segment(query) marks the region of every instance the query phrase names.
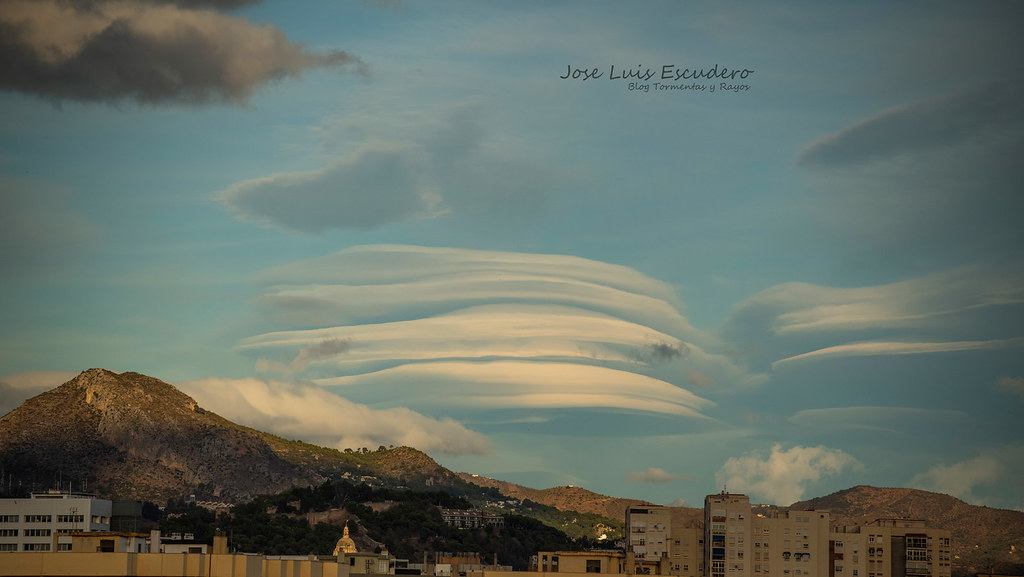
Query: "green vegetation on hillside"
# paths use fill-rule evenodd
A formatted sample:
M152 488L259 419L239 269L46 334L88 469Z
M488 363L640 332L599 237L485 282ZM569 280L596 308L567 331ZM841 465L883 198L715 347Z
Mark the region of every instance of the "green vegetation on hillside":
M472 507L469 500L441 491L377 488L337 480L316 487L296 488L276 495L261 497L219 515L205 509L192 507L176 514L170 513L159 525L164 533L194 533L198 540L211 541L217 528L228 534L230 549L246 552L297 555L313 554L330 555L342 531L342 526L322 523L311 526L304 515L309 512L343 509L353 516L350 525L354 522L373 540L385 544L388 551L397 557L418 561L425 553L444 552L477 552L486 562L497 556L499 562L525 571L531 556L539 550L575 550L595 546L595 542L586 537L574 539L557 529L534 519L514 514L504 515L505 526L501 528L490 527L477 530L454 529L443 522L439 508L468 509ZM375 508L370 504L387 504Z

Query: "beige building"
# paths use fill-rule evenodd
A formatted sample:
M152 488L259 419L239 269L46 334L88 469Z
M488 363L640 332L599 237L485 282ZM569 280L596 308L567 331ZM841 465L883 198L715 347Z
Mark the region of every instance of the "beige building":
M632 507L627 510L626 573L641 575L671 575L683 577L950 577L949 531L927 527L923 521L884 519L859 527L830 528L831 518L827 511L802 511L774 512L768 507L752 505L746 495L723 492L705 497L703 523L683 523L673 507ZM567 559L562 552L559 560Z
M553 573L587 573L610 574L618 575L627 573L626 561L629 554L621 551L602 550L600 551L583 551L539 552L531 561L530 572Z
M880 519L863 526L849 527L836 527L831 534L831 577L949 577L951 573L951 557L950 534L948 530L929 528L923 520L896 519Z

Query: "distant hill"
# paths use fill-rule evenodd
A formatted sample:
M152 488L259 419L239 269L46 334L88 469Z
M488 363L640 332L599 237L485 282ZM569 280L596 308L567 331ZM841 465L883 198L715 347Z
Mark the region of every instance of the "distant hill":
M635 505L653 505L649 502L633 499L615 498L598 494L579 487L563 486L540 490L469 473L459 473L458 476L463 480L480 486L494 488L504 495L522 500L526 499L539 503L551 506L563 511L572 511L598 514L624 523L626 508Z
M93 491L105 496L162 502L194 494L198 499L236 503L298 487L317 486L327 479L345 479L381 487L444 490L480 506L493 506L539 519L574 536L598 534L602 523L621 526L627 506L651 504L640 500L609 497L577 487L558 487L540 490L466 473L454 473L413 447L343 452L288 439L236 424L198 406L193 399L167 383L145 375L90 369L53 390L37 395L0 418L0 469L16 493L60 487ZM862 524L881 518L919 518L933 526L950 530L953 538L955 569L979 572L1021 574L1024 570L1020 557L1024 546L1024 512L973 506L946 495L916 490L860 486L792 505L793 510L815 509L831 511L834 526ZM673 524L702 523L702 509L685 507L673 510Z
M394 485L408 484L424 486L462 482L422 452L408 447L368 452L343 452L287 439L239 425L198 406L195 400L166 382L133 372L120 373L91 368L59 387L36 396L0 418L0 465L16 491L57 487L85 488L103 495L161 502L194 494L200 500L240 502L261 494L275 493L299 486L318 484L329 477L374 481Z
M905 518L925 520L929 526L951 530L952 553L959 558L952 563L970 572L1020 574L1024 567L1024 512L971 505L948 495L913 489L857 486L830 495L796 503L790 506L790 510L829 510L833 526L858 525L884 518Z

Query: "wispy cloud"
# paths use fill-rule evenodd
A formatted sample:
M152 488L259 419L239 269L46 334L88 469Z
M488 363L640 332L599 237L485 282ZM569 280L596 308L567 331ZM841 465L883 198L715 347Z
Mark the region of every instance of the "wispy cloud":
M844 429L857 429L892 432L899 435L907 428L919 428L923 426L938 424L945 425L955 422L964 422L970 418L966 411L926 409L909 407L855 406L804 410L797 412L788 419L792 424L829 430Z
M400 221L429 219L446 215L510 221L533 218L543 202L552 180L549 170L509 144L494 145L489 134L489 122L481 103L465 102L420 114L392 115L362 127L369 133L325 166L313 170L280 173L239 182L216 194L217 199L238 217L303 232L319 232L332 229L368 230Z
M926 343L906 342L872 342L856 343L825 348L779 360L772 363L773 368L789 363L808 360L838 357L918 354L1015 348L1024 347L1024 336L1010 339L998 339L983 341L937 342Z
M482 454L491 451L491 444L485 436L470 430L452 419L434 419L405 408L375 409L355 403L317 387L299 382L250 378L244 379L212 378L178 383L179 388L196 399L199 404L233 421L289 438L298 439L340 449L389 445L409 445L425 451L455 454Z
M988 133L999 134L1008 123L1021 120L1024 109L1020 88L1006 82L991 84L964 92L938 97L888 109L840 131L818 139L801 152L798 158L798 164L811 167L840 167L860 164L910 153L957 145L982 137Z
M775 369L804 361L857 356L900 355L1006 349L1024 345L1016 320L1024 311L1024 272L1018 264L999 266L977 266L950 270L886 285L846 288L821 286L807 283L787 283L768 288L735 306L721 333L738 347L755 349L765 361Z
M734 317L761 315L768 321L767 329L777 334L801 332L937 326L958 314L981 308L1024 303L1024 272L1018 264L1005 267L970 267L946 271L886 285L849 288L828 287L804 283L785 283L762 291L737 306Z
M85 3L71 3L52 0L5 0L0 18L0 88L56 99L115 102L129 100L145 103L204 103L209 102L244 103L258 87L270 81L297 76L308 68L346 65L361 70L361 61L344 52L316 53L288 40L282 32L270 24L255 25L244 18L199 7L224 8L245 3L240 1L160 3L109 0Z
M795 446L785 451L776 443L767 456L759 451L728 459L715 476L719 486L727 486L732 490L743 492L778 505L789 505L803 498L809 484L827 476L836 475L847 469L862 466L855 458L843 451L822 446L811 447Z

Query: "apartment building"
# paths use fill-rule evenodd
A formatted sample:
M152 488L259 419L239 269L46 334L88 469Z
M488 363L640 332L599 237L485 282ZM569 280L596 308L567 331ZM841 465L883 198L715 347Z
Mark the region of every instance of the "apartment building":
M951 558L950 535L948 530L929 528L923 520L898 519L880 519L862 526L848 527L836 527L831 534L830 563L832 567L832 577L949 577L951 573Z
M0 552L53 551L71 551L70 533L109 531L112 512L112 502L89 494L63 491L49 491L38 493L32 493L29 498L13 499L0 499Z
M779 511L763 506L752 505L746 495L723 492L705 497L702 525L680 523L673 507L629 507L626 517L627 525L626 563L629 573L689 577L950 577L949 531L927 527L921 520L882 519L863 526L832 528L828 511Z

